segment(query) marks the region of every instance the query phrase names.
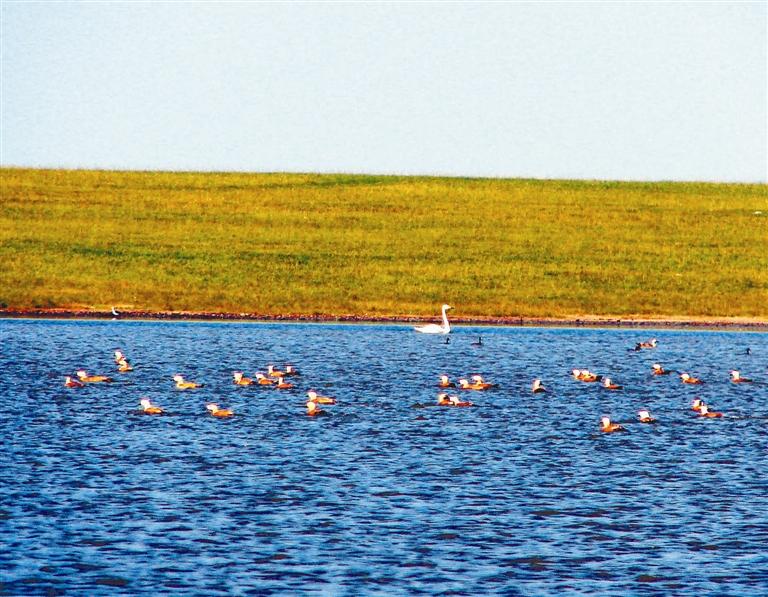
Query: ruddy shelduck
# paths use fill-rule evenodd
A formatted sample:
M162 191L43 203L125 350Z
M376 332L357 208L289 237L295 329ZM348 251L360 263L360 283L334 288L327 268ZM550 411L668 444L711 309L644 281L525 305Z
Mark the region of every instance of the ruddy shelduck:
M601 431L606 433L610 433L620 431L625 431L624 427L617 423L612 423L608 416L603 416L601 419Z
M336 404L336 399L331 397L319 395L314 390L310 390L307 392L308 402L314 402L320 404Z
M680 377L683 383L697 385L704 383L698 378L694 377L687 373L681 373Z
M173 376L173 379L176 383L176 389L194 389L202 387L203 384L195 383L197 382L186 381L182 375L178 374Z
M80 388L84 387L84 384L79 381L75 380L71 377L66 375L64 385L69 388Z
M641 423L652 423L656 422L656 419L652 417L647 409L643 409L638 412L638 418Z
M746 378L741 376L739 371L735 370L730 370L731 381L734 383L750 383L753 381L749 378Z
M152 404L148 398L142 398L140 401L140 405L144 414L154 415L157 414L163 414L164 410L157 406Z
M233 373L233 384L240 386L246 386L254 384L254 382L251 378L245 377L242 372L237 371Z
M531 389L533 393L543 393L547 391L545 387L542 384L541 379L535 379L533 382L532 387Z
M114 380L107 376L99 375L93 376L89 376L85 370L79 370L76 372L80 381L86 383L112 382Z
M234 415L233 411L227 409L223 409L219 408L218 404L212 403L206 404L206 408L212 416L219 418L223 418L230 417Z

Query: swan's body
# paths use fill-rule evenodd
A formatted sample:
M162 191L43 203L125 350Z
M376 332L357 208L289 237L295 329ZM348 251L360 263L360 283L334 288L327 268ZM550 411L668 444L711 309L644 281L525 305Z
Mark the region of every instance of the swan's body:
M427 324L413 328L416 332L428 334L449 334L451 331L450 325L446 314L447 310L453 308L449 305L443 303L442 308L442 324Z

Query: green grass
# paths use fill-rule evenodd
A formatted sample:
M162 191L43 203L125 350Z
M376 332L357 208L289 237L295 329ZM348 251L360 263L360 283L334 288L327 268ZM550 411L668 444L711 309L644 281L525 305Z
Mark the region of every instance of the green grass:
M768 316L768 186L755 184L661 183L292 174L183 173L39 170L0 169L0 302L11 307L121 307L127 309L253 312L268 314L436 315L443 301L455 305L455 316L532 316L570 317L588 314L626 316Z

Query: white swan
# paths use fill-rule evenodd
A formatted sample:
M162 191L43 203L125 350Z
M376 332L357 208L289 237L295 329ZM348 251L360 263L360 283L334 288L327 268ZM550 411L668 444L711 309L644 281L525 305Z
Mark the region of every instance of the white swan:
M447 318L446 311L452 308L450 305L444 304L442 306L442 324L429 324L413 327L416 332L428 334L449 334L451 330L449 322Z

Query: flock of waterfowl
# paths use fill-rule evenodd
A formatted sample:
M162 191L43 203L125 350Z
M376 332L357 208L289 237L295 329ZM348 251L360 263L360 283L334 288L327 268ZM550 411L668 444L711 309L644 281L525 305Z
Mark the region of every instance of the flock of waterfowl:
M440 389L435 406L458 407L472 407L474 403L449 394L445 391L452 388L467 391L486 391L498 385L487 381L479 373L468 376L459 378L457 383L452 382L448 375L440 375L438 385ZM266 386L279 390L294 389L294 384L285 379L300 374L292 365L286 365L283 371L268 364L266 373L256 372L253 378L246 377L242 371L234 371L232 383L237 386ZM587 369L573 369L571 375L574 380L585 383L601 382L601 387L606 390L615 391L623 389L622 385L616 383L609 377L595 373ZM74 376L66 376L64 384L67 388L80 388L88 384L113 382L113 378L105 375L88 375L87 370L79 369ZM311 388L306 394L306 415L315 416L325 413L318 404L336 404L335 398L320 395ZM655 376L664 376L676 373L684 384L698 385L704 383L701 379L684 372L665 369L660 363L653 363L650 373ZM707 418L719 418L723 416L722 412L713 411L699 398L695 398L691 407L699 416ZM114 350L114 361L120 374L134 371L122 350ZM177 374L172 377L177 390L193 390L204 386L200 383L186 380L183 375ZM149 398L142 397L139 402L142 414L159 415L165 412L162 408L152 403ZM612 421L608 415L600 418L600 430L606 433L625 431L625 427ZM225 418L235 415L232 410L221 408L215 403L206 403L206 409L212 417ZM414 329L424 333L448 333L449 328L444 312L452 307L443 305L444 326L438 326L425 332L423 327ZM751 379L743 377L738 370L730 370L730 382L741 384L752 383ZM632 350L655 349L659 343L655 338L645 342L638 342ZM657 420L644 408L638 411L638 422L643 423L653 423ZM531 392L536 394L548 392L539 378L533 380ZM478 340L473 346L482 346L482 341Z
M245 377L242 371L233 371L233 384L239 386L248 386L252 385L269 386L277 390L293 389L295 385L285 380L286 377L300 375L293 365L286 365L283 371L275 369L274 365L268 365L266 374L262 373L255 373L255 379ZM64 386L68 388L81 388L88 384L109 383L115 380L107 375L88 375L86 370L81 369L76 372L76 376L65 376ZM307 391L306 412L308 416L316 416L325 413L317 404L336 404L336 399L320 395L314 390ZM152 403L149 398L143 397L139 400L140 413L150 415L160 415L165 413L164 409ZM175 374L172 379L175 383L175 388L179 390L192 390L204 387L204 384L187 380L180 374ZM133 371L133 367L129 363L124 353L120 350L114 350L114 358L118 372L123 373ZM234 412L229 409L220 408L218 404L212 402L205 405L206 409L213 417L226 418L233 416Z

